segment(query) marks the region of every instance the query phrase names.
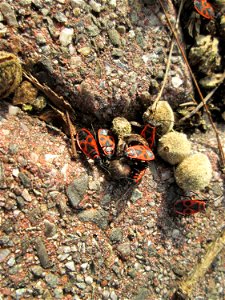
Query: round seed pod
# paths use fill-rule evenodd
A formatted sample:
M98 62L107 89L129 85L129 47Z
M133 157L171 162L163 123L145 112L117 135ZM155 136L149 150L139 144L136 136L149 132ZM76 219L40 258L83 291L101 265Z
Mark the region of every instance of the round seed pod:
M162 159L173 165L180 163L184 158L190 155L191 151L191 142L188 140L186 135L182 133L174 131L175 132L170 132L160 138L158 144L158 153Z
M19 60L18 57L11 53L6 52L4 51L0 51L0 98L4 98L8 96L10 94L15 91L15 90L19 85L22 79L22 68Z
M195 191L204 189L209 184L212 177L212 169L211 164L208 158L205 154L200 153L196 153L184 159L177 167L175 171L175 178L178 185L181 188L185 191Z
M113 119L112 124L112 130L119 136L117 137L122 137L126 134L130 134L132 129L131 126L131 125L127 119L123 117L117 117Z
M157 126L157 134L162 135L167 133L172 130L174 123L174 115L173 111L171 107L167 101L157 101L159 102L155 105L149 106L148 108L143 115L143 119L145 123L149 123L153 125L153 126Z
M37 97L38 92L37 88L32 85L33 84L28 81L23 81L20 86L16 89L13 99L13 103L14 105L23 104L33 104L35 101Z

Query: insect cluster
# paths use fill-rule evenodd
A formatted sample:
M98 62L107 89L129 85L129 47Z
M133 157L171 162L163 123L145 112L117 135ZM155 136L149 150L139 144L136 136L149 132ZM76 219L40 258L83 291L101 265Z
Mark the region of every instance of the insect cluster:
M81 151L89 158L93 159L95 163L108 173L115 179L127 178L129 180L134 183L138 183L144 174L149 161L156 159L152 151L152 147L154 143L155 135L155 127L146 124L139 134L124 134L123 137L119 136L115 136L111 130L100 128L97 133L97 139L95 139L92 133L87 128L83 128L78 131L76 137L77 143Z

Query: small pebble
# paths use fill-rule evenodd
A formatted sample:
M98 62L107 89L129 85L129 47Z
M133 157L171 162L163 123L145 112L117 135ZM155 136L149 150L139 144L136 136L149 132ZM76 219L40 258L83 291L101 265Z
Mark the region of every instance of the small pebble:
M89 285L91 285L93 282L93 278L90 276L86 276L85 278L85 282Z
M72 28L66 28L62 29L62 30L59 37L60 42L62 46L68 46L72 41L73 36L74 32L74 29Z
M73 261L69 261L71 262L67 262L65 265L67 269L71 271L75 271L75 265Z

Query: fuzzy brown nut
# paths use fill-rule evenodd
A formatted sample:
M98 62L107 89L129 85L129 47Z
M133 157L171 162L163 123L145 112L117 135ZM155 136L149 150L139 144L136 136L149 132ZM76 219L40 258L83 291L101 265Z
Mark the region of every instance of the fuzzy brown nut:
M185 191L196 191L201 190L208 186L212 177L212 169L211 164L208 158L205 154L200 153L196 153L186 158L180 163L176 169L175 174L175 178L178 185L181 188Z
M33 84L28 81L23 81L20 86L19 86L15 92L13 99L13 103L14 105L23 104L33 104L35 101L37 97L38 92L37 88L32 85Z
M18 57L11 53L3 51L0 51L0 98L4 98L11 94L19 85L22 79L22 68L19 60Z
M131 132L131 125L127 119L123 117L117 117L113 119L112 124L112 129L119 137L123 137L126 134L130 134Z
M179 163L186 157L190 155L191 151L191 142L186 138L188 137L184 134L179 132L174 131L168 133L164 135L159 139L158 148L158 153L162 159L163 159L172 165L178 164Z
M174 115L173 111L171 107L167 101L158 101L158 102L155 106L154 104L147 109L143 115L143 119L145 123L149 123L157 127L157 133L158 135L162 135L167 133L172 130L174 123Z

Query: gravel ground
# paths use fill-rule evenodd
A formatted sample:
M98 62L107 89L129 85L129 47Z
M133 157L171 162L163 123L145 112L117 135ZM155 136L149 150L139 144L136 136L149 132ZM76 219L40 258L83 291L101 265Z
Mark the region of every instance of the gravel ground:
M1 100L0 113L0 270L0 299L39 299L138 300L169 300L179 283L205 254L209 242L215 238L224 226L224 178L219 168L218 145L213 131L209 130L204 134L196 131L190 138L193 150L207 154L213 167L213 178L210 184L202 193L202 198L210 201L206 212L189 217L178 217L171 213L173 202L183 193L176 186L173 174L173 168L158 158L150 164L139 186L131 186L125 181L113 181L90 160L86 160L80 153L76 162L70 159L70 139L59 130L29 115ZM129 120L140 121L143 110L139 101L148 92L153 99L157 94L163 78L171 38L168 33L165 17L155 2L132 0L128 1L40 0L0 1L0 49L16 53L39 79L46 82L53 90L66 98L73 106L77 114L77 125L83 124L90 129L92 123L96 129L106 123L110 126L113 116L129 116ZM187 102L193 91L189 75L175 47L164 96L174 108L180 103ZM222 252L193 291L193 300L224 299L225 279L225 253ZM218 126L223 145L225 145L224 124ZM169 15L174 20L175 13L172 4L168 1Z
M222 178L218 166L217 146L215 137L211 131L204 135L199 133L192 135L193 149L207 154L213 166L213 178L209 187L204 191L203 196L209 200L209 207L205 213L190 217L176 217L171 214L171 203L178 193L174 180L172 168L158 159L151 164L140 184L131 188L125 183L114 182L105 178L105 174L94 166L92 161L87 162L80 158L75 162L70 159L68 138L59 131L51 128L39 120L21 111L14 115L8 113L8 103L1 103L0 128L1 132L0 151L1 162L0 181L1 229L0 227L1 299L148 299L152 300L169 299L180 279L190 271L204 254L208 242L214 239L224 224L224 209L221 207L224 195ZM192 299L224 299L224 253L220 254L194 291Z
M56 1L50 0L41 0L37 1L25 0L9 1L0 2L0 33L2 37L0 41L0 48L18 54L22 60L39 80L48 84L53 90L66 98L75 109L83 123L94 122L111 122L113 117L120 115L135 119L141 116L139 100L143 98L143 94L149 91L153 100L156 96L165 73L166 63L171 40L164 15L160 9L159 5L153 2L149 3L138 0L123 1L65 0ZM172 57L172 66L168 75L168 83L163 94L169 102L175 107L180 103L191 101L192 86L188 70L175 46ZM172 2L168 1L168 12L172 19L176 18Z

